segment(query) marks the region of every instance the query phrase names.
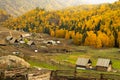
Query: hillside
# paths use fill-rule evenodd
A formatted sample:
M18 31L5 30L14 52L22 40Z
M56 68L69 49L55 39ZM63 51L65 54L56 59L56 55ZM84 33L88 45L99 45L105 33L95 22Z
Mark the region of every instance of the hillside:
M43 8L46 10L52 11L50 10L56 10L63 9L67 7L79 5L84 4L92 4L91 1L85 0L18 0L20 1L12 0L0 0L0 8L7 11L8 13L14 16L18 16L21 15L26 12L36 8L36 7ZM100 2L102 2L101 0Z
M37 9L30 11L24 15L18 18L15 18L7 21L4 26L5 26L12 29L22 30L28 32L42 32L47 33L54 37L56 37L68 39L72 39L74 44L81 45L93 46L97 48L106 47L120 47L120 26L119 22L120 18L119 19L120 13L120 2L116 2L112 4L104 4L97 6L88 5L84 6L73 7L59 11L55 11L49 12L42 9Z
M20 1L12 0L0 0L0 8L7 11L9 14L16 16L20 15L28 11L36 8L37 7L43 8L47 10L52 10L61 9L66 7L72 5L72 4L74 0L68 0L70 1L66 0L18 0Z

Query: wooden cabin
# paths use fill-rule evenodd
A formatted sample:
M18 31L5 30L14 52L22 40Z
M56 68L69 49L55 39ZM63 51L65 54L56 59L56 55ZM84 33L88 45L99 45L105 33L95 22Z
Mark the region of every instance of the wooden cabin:
M109 59L107 59L99 58L97 62L96 69L96 70L101 71L111 71L112 69L112 61Z
M13 37L11 36L7 36L6 39L6 41L9 41L13 39Z
M29 41L28 40L27 45L31 46L36 44L32 41Z
M28 33L26 34L21 34L20 37L23 38L30 37L32 35Z
M15 38L12 38L12 40L10 40L10 44L17 44L18 42L19 41Z
M92 68L91 63L92 65L92 61L88 58L78 58L77 62L76 63L76 69L91 69Z

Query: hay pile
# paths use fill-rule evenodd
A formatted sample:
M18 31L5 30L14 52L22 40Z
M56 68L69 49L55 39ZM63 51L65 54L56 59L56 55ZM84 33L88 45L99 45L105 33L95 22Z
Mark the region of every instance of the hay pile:
M29 68L30 66L30 64L28 63L23 59L19 57L11 55L7 55L9 56L4 56L0 57L0 69L12 68L16 68L20 67Z

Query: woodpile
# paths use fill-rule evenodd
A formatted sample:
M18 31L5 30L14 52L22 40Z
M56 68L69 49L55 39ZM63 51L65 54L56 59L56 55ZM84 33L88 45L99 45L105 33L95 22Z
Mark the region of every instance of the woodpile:
M0 57L0 69L14 68L21 67L29 68L30 66L30 64L23 59L19 57L11 55L7 55L9 56L4 56Z
M50 80L51 75L51 71L46 70L42 70L31 68L12 68L14 69L6 70L0 70L0 80Z

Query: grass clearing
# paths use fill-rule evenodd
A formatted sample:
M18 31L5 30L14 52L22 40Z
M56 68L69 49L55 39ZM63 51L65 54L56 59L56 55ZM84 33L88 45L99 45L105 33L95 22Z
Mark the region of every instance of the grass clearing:
M73 46L77 49L84 49L88 51L86 52L79 52L63 53L59 53L53 54L55 53L48 53L51 55L45 54L40 53L42 54L42 57L39 56L39 53L37 56L41 58L43 58L41 59L45 61L41 62L37 61L31 60L33 61L28 61L32 66L36 66L49 69L52 70L74 70L76 61L79 58L77 57L81 57L90 58L92 62L92 64L95 68L98 58L107 58L112 60L112 62L113 66L112 64L113 69L117 70L119 72L117 72L119 75L120 71L119 73L120 69L120 53L118 52L118 48L98 49L96 49L88 47L83 47L81 46L77 47ZM96 71L86 70L81 72L87 72L100 73L102 72ZM53 60L55 64L51 64L51 60ZM104 72L107 73L109 72ZM80 69L79 71L81 71Z

